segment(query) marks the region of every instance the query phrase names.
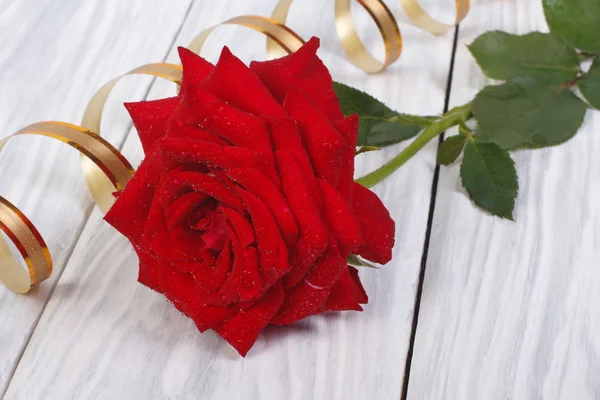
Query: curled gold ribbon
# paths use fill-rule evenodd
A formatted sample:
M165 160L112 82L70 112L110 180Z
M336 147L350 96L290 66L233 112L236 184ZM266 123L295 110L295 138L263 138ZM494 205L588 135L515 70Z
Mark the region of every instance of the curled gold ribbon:
M352 63L366 72L373 74L381 71L394 62L400 57L402 49L402 39L399 27L391 12L381 0L358 0L358 3L369 13L376 23L385 44L385 61L381 62L371 55L362 42L356 30L351 13L350 0L335 0L335 18L337 34L344 49L349 58Z
M23 294L28 292L34 285L50 276L52 269L52 262L48 248L40 234L34 226L14 205L0 196L0 227L16 246L26 263L27 269L22 268L18 261L13 257L5 240L0 237L0 280L12 291Z
M164 78L177 83L181 81L181 66L164 63L157 63L142 66L112 80L101 87L94 95L86 108L81 126L55 121L38 122L28 126L0 141L0 152L8 140L16 136L26 134L35 134L54 138L70 145L80 151L82 169L86 183L95 201L101 210L106 212L114 202L113 192L123 189L134 172L133 168L121 153L95 132L100 132L101 120L105 104L110 93L119 80L125 76L136 74L141 74ZM47 247L43 239L32 223L20 210L7 200L0 196L0 227L16 246L27 264L27 270L13 257L5 240L0 237L0 281L10 289L18 293L26 293L37 284L48 278L52 270L52 261Z
M402 40L399 28L395 19L382 0L357 0L360 5L368 12L375 22L382 36L385 46L385 61L381 62L371 55L362 42L357 32L351 12L350 0L335 0L335 22L337 34L346 53L352 63L367 73L376 73L381 71L400 57L402 46ZM272 19L285 23L294 0L280 0L276 5L271 16ZM272 51L276 44L273 40L267 39L267 52Z
M9 289L19 293L27 293L30 289L50 276L52 269L52 261L47 246L39 233L27 217L17 208L5 198L0 197L0 227L16 246L24 259L27 266L26 271L12 255L4 238L0 238L0 279ZM117 190L122 189L133 173L133 169L127 160L122 156L118 150L96 134L82 127L62 122L52 121L33 123L0 141L0 151L10 139L23 134L35 134L54 138L70 145L78 150L96 164Z
M181 81L181 67L175 64L161 63L154 63L141 66L113 79L101 87L94 95L90 101L84 113L82 121L82 126L93 132L101 133L101 120L106 102L112 90L119 81L126 76L140 74L163 78L178 83ZM95 163L83 154L81 155L81 166L85 181L95 202L103 212L107 212L113 204L115 199L112 194L115 189L114 183L110 180L102 169Z
M413 23L422 29L434 34L443 34L457 25L467 16L470 8L470 0L455 0L456 16L454 24L444 24L437 21L427 14L424 9L420 5L418 0L400 0L403 8L408 17L412 20Z
M199 54L207 39L216 28L222 25L235 25L247 27L259 32L267 36L267 58L271 59L283 56L295 51L304 44L304 40L292 30L282 23L275 19L259 16L240 16L228 20L204 30L194 38L187 48Z

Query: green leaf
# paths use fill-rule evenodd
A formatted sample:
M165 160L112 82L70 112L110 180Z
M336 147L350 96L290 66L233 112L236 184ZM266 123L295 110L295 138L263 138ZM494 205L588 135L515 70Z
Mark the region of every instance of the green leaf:
M581 79L578 84L578 88L589 103L596 109L600 109L600 56L596 56L594 60L591 67L587 73L583 75Z
M349 255L347 259L347 263L353 266L360 267L365 267L377 269L381 269L381 268L362 259L355 255Z
M422 130L423 127L429 124L430 117L422 117L399 114L386 106L381 102L373 97L359 90L334 81L334 89L340 102L342 111L346 116L354 114L358 114L360 118L358 141L358 146L373 146L382 147L403 141L413 137Z
M600 52L600 1L596 0L543 0L544 11L546 19L551 31L562 36L569 42L576 47L586 52L595 53Z
M518 76L531 76L547 82L560 83L566 82L575 78L579 71L580 64L578 55L575 49L557 35L534 32L520 36L498 31L492 31L481 35L470 45L469 49L486 75L492 79L505 80Z
M472 111L478 123L478 134L483 138L496 144L505 149L513 149L519 147L543 147L555 145L562 143L573 137L581 125L588 106L573 94L571 90L560 85L544 83L532 78L522 77L516 77L499 86L488 86L478 93L472 104Z
M467 137L463 135L458 135L450 137L444 139L439 148L437 155L437 163L443 165L448 165L454 162L458 157L463 150L464 147L467 140Z
M518 179L514 163L507 151L492 143L485 143L469 140L466 145L460 171L462 183L474 203L481 208L497 216L513 220L513 211L518 190Z

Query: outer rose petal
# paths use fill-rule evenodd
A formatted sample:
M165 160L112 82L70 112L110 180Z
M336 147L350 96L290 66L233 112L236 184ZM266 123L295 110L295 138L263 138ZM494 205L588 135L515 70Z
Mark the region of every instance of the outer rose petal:
M127 184L124 190L121 191L114 204L104 218L107 222L128 238L135 248L139 248L143 243L142 236L145 223L148 217L155 191L162 174L160 155L158 152L154 151L144 159L136 172Z
M332 79L327 69L315 53L319 47L319 39L313 37L297 51L283 58L262 62L252 62L250 67L261 79L278 101L282 102L289 89L294 86L299 87L306 92L330 120L334 120L343 118L339 102L333 88Z
M395 224L386 208L376 194L359 184L355 182L353 195L354 201L354 205L353 210L362 232L365 244L358 249L358 255L372 261L384 264L391 260L395 237Z
M224 47L214 70L204 81L202 85L207 91L243 110L254 114L268 116L286 116L286 112L270 93L260 80L243 62L233 55L227 47Z
M160 265L156 259L144 251L140 251L139 249L135 249L139 259L139 265L138 282L148 287L153 290L160 291L159 287L158 274L157 269L160 268Z
M330 311L342 311L349 310L362 311L362 307L358 303L366 303L368 300L356 273L355 269L349 267L344 272L339 280L335 283L331 289L331 292L321 311L325 312ZM353 269L356 278L353 278L352 273Z
M299 228L299 238L296 246L291 249L290 260L291 270L284 278L284 288L292 287L301 280L312 264L326 249L328 245L329 236L316 205L303 172L299 164L291 154L276 150L275 156L282 183L283 191L290 206L298 222Z
M194 320L199 330L203 332L224 321L232 315L234 311L227 307L221 307L201 306L197 301L197 297L193 285L193 280L189 274L185 274L177 271L168 266L168 262L164 261L161 262L142 252L137 252L140 259L140 271L139 282L150 288L163 294L175 305L178 310Z
M358 116L355 114L342 120L334 121L334 125L345 139L348 145L344 153L343 158L339 182L337 188L348 204L353 204L352 196L353 192L355 156L357 139L358 135L359 120Z
M363 243L360 229L349 205L333 187L323 180L319 179L318 181L323 197L323 207L321 213L323 220L337 242L341 256L345 258L359 248Z
M317 184L313 169L310 160L302 143L299 131L296 122L291 118L288 117L284 118L265 118L275 150L284 151L293 155L299 164L303 171L303 175L307 182L318 208L320 209L322 202L321 194Z
M160 139L165 136L167 122L180 101L180 97L174 97L157 100L125 103L125 107L128 111L131 117L140 139L145 154L147 154L155 143Z
M233 316L222 324L213 329L218 333L238 351L240 355L245 356L256 340L261 331L266 327L269 322L279 309L283 301L284 296L281 284L278 283L271 288L261 299L250 308Z
M299 127L304 146L308 153L317 176L324 179L334 186L337 186L340 178L343 157L348 145L341 135L332 125L319 108L308 98L306 94L299 89L293 88L289 90L284 102L284 107L297 122Z
M213 65L195 53L183 47L178 47L178 53L183 66L180 96L185 91L188 86L193 85L198 85L213 71L214 67Z
M330 292L330 288L320 288L312 286L305 280L304 280L285 293L285 298L278 313L270 323L277 325L284 325L292 323L311 315L318 313L321 307L326 300Z
M368 297L366 292L359 277L357 269L353 267L349 266L349 272L351 277L355 284L355 290L354 292L357 299L360 304L368 304Z
M183 273L174 268L166 263L161 263L157 269L157 280L158 284L156 289L165 295L175 306L178 310L188 316L194 315L197 310L204 306L198 296L196 290L193 276L191 274Z
M320 257L307 274L305 278L306 282L313 287L324 288L328 288L335 284L340 277L347 269L346 259L341 257L336 244L335 240L332 236L329 241L329 246L326 252Z

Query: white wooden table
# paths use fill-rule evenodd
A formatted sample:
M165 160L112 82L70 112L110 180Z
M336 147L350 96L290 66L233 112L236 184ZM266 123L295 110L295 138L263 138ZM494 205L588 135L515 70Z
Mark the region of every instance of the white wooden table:
M600 399L600 175L600 114L594 114L574 139L557 148L515 154L520 181L515 223L491 217L474 208L461 189L456 166L435 171L436 142L431 144L376 190L398 221L394 260L381 271L360 271L371 299L364 312L313 317L287 328L268 328L244 360L214 333L199 334L193 323L175 310L163 297L136 283L137 259L128 242L102 220L101 212L93 207L78 166L78 154L69 147L37 136L16 139L0 154L0 193L23 209L44 235L56 262L53 277L28 296L18 296L0 286L0 397L7 399L383 399ZM240 14L269 15L277 0L174 0L0 0L0 127L4 136L31 122L52 119L78 123L88 99L104 82L141 64L166 60L176 62L176 45L184 45L204 28ZM435 114L468 101L487 82L464 46L486 30L499 29L514 33L546 29L540 0L475 0L470 14L459 28L454 48L454 31L437 38L410 25L397 0L386 1L401 24L405 46L401 60L379 75L367 76L346 61L334 32L332 0L303 0L294 6L288 24L306 38L316 34L322 38L321 54L336 80L361 88L404 113ZM174 87L142 77L130 77L110 96L103 135L137 165L142 157L141 147L121 102L172 95ZM264 38L241 27L218 29L203 54L213 62L225 43L246 61L264 57ZM398 152L402 145L359 157L357 176L373 169ZM355 13L369 46L381 51L380 37L364 12ZM430 0L428 9L449 21L453 15L452 1Z

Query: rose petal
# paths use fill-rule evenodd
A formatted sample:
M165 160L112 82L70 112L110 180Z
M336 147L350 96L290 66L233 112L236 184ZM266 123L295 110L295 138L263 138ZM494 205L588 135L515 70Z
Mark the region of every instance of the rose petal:
M231 226L242 246L246 247L255 241L255 237L254 232L252 227L244 215L230 208L220 206L218 209L230 223Z
M148 254L145 250L141 252L141 249L135 249L139 259L139 265L138 282L147 287L153 290L160 291L159 286L158 274L157 270L161 267L159 262L155 257Z
M339 279L343 272L347 270L347 261L340 255L334 238L330 237L328 249L319 258L306 275L305 280L310 285L317 288L329 288Z
M192 212L195 208L199 206L209 198L206 194L199 192L191 192L183 195L169 205L166 210L163 208L167 225L168 226L172 226L180 222Z
M297 284L307 272L311 264L324 252L328 245L329 236L308 186L305 176L298 162L291 154L281 151L276 151L275 156L282 183L283 191L287 201L297 220L299 227L299 238L290 255L291 270L284 278L284 288L288 288Z
M359 303L359 297L357 297L357 286L354 279L351 276L348 268L346 268L338 281L332 286L330 295L322 308L322 312L333 311L344 311L348 310L361 311L363 310ZM366 297L366 295L360 299L365 299L362 303L366 303Z
M190 317L195 315L199 309L203 307L196 290L193 276L191 274L183 273L174 268L166 263L162 263L158 269L156 267L158 284L158 290L166 296L175 306L179 311Z
M104 218L107 222L129 239L134 247L138 246L143 242L142 237L145 223L147 219L157 185L163 173L161 168L160 155L157 151L152 151L142 162L139 168L120 193L115 202Z
M213 65L195 53L183 47L178 47L179 56L183 67L182 76L180 95L185 91L188 86L193 85L198 85L213 71L214 67Z
M292 88L288 91L283 105L298 124L304 146L307 151L317 177L322 178L334 186L337 186L340 178L343 158L348 146L343 138L321 111L307 96L304 92L296 88Z
M222 100L198 86L192 86L186 91L179 105L172 116L172 123L179 123L195 125L218 136L232 144L254 150L260 153L264 153L267 159L272 160L272 147L267 129L264 121L257 117L241 110Z
M166 134L166 125L170 116L178 105L180 101L180 97L173 97L162 99L149 101L133 102L124 104L131 117L138 134L145 154L149 152L153 145Z
M356 114L344 119L335 121L334 120L334 125L346 141L348 145L344 153L342 162L341 173L337 188L348 204L353 204L352 196L353 192L355 157L357 139L358 135L359 119Z
M239 197L217 178L203 173L184 171L186 172L178 172L164 179L161 184L157 194L160 203L164 205L169 204L184 193L191 191L201 192L215 199L224 205L237 210L243 210L244 206Z
M292 244L296 241L298 234L298 226L295 218L289 206L279 188L264 175L257 170L253 169L243 169L238 168L225 171L227 175L246 190L255 195L267 205L273 214L281 231L283 236L288 244Z
M236 167L224 151L223 146L213 143L194 139L184 138L164 138L158 145L160 152L163 170L169 171L180 166L188 166L191 164L201 164L207 167L224 169Z
M319 312L321 307L327 299L330 289L328 288L320 288L311 286L305 279L285 293L285 297L282 305L275 317L272 319L271 323L277 325L284 325L292 323Z
M202 333L220 324L235 314L235 310L234 307L223 307L225 306L217 307L209 306L205 306L197 309L196 313L192 317L199 331Z
M355 288L354 292L357 299L360 304L368 304L368 297L366 292L359 277L357 269L353 267L349 266L348 268L351 277L355 284L354 288Z
M178 261L186 261L190 258L199 258L201 249L202 241L198 233L192 231L186 226L181 227L181 223L169 228L166 220L163 208L158 197L154 198L148 218L145 222L144 233L144 241L154 253L161 257L173 262Z
M227 146L231 143L214 134L204 130L194 125L188 125L174 121L171 118L167 124L165 138L177 138L194 139L200 141L214 143L223 146Z
M256 235L260 259L260 265L261 273L264 279L264 286L269 287L273 284L289 271L290 267L288 260L288 255L287 248L283 240L274 217L266 204L247 191L240 190L240 195L245 203L250 214Z
M228 342L243 356L245 356L256 340L261 331L265 328L271 319L277 312L283 301L283 291L280 284L276 284L252 307L244 311L238 313L219 326L213 329Z
M176 268L183 272L188 272L193 275L196 285L200 286L203 290L210 292L216 292L222 287L232 268L232 256L231 242L227 241L220 252L216 260L214 265L210 265L200 262L192 262L188 261L176 262L172 262Z
M238 58L233 55L227 47L224 47L214 70L205 80L202 85L207 91L240 109L257 115L266 116L286 116L286 112L274 98L258 77Z
M282 58L261 62L251 62L250 67L261 79L278 101L282 102L289 89L295 85L305 91L331 121L343 118L339 102L333 88L333 82L328 70L316 54L320 39L313 37L299 49L295 52Z
M302 143L296 122L290 118L267 118L265 119L274 146L276 150L284 151L291 154L295 157L303 171L303 175L309 186L318 208L320 209L322 202L320 191L316 182L315 173Z
M272 162L270 162L270 158L272 159L272 155L267 158L264 153L259 153L246 148L230 146L225 146L224 148L225 152L235 165L236 167L246 169L256 169L273 181L276 185L280 186L280 180Z
M234 266L230 277L235 284L237 292L241 301L246 301L257 298L263 291L263 280L259 268L259 259L257 249L253 247L248 247L244 249L245 253L243 261L240 262L241 268L237 268Z
M395 237L395 224L386 208L376 194L359 184L355 182L353 195L354 201L353 211L361 231L365 243L358 250L357 254L367 259L381 264L385 264L391 260Z
M319 179L317 180L323 196L323 207L320 214L328 229L333 235L339 247L339 252L344 259L358 249L363 243L360 228L350 207L334 187L323 180Z

